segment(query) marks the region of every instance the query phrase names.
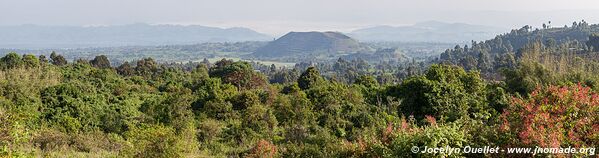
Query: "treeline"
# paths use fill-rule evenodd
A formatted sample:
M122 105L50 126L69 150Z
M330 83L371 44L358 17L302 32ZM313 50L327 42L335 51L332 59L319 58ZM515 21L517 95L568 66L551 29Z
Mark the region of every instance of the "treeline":
M265 45L267 42L249 42L232 42L210 43L206 43L183 45L172 45L150 46L132 46L110 47L75 48L73 49L43 49L37 50L15 49L4 49L0 48L0 56L4 56L10 52L16 52L21 54L28 53L39 55L46 54L52 51L58 51L66 60L73 61L80 59L92 60L95 56L104 55L111 59L113 66L117 66L126 61L139 60L139 59L151 57L161 62L176 62L199 61L204 58L225 57L240 57L245 54L250 54L260 47Z
M504 70L502 80L486 82L477 71L467 71L460 67L442 64L435 64L422 71L406 75L404 80L396 75L389 75L393 82L381 83L380 74L373 74L373 69L388 72L385 67L376 68L364 63L340 60L328 67L317 64L307 65L303 70L296 69L297 75L282 75L281 80L274 77L289 70L272 68L272 72L258 71L249 63L222 60L213 64L202 63L188 69L174 65L160 64L149 58L113 67L105 56L99 56L90 61L80 60L68 64L61 55L52 54L50 58L10 53L0 59L0 156L17 157L292 157L502 157L510 156L527 157L534 155L520 155L416 154L409 151L413 146L442 147L489 146L512 147L596 147L599 143L599 101L596 82L595 61L580 58L578 53L545 53L547 48L538 43L526 47L522 59L515 63L514 69ZM319 70L351 70L348 76L324 77Z
M256 63L252 63L253 67L266 75L270 82L283 84L288 83L295 82L303 70L305 70L310 67L318 67L319 71L324 78L342 83L349 84L356 82L361 76L369 76L374 77L379 84L391 84L398 83L402 80L410 76L421 74L430 64L423 62L382 62L371 64L366 61L359 58L350 60L340 58L336 61L315 63L311 62L302 62L297 64L292 68L276 67L275 65L267 66Z
M543 28L533 30L532 26L527 25L519 29L515 29L508 33L496 36L494 39L480 42L473 41L471 45L460 46L458 45L452 49L448 49L440 55L438 63L446 63L458 65L468 70L478 70L485 74L497 73L502 68L515 68L527 46L533 43L539 43L548 49L554 52L584 52L596 50L599 46L599 41L594 33L599 32L599 25L590 25L583 20L580 22L573 22L572 26L554 27L543 23Z

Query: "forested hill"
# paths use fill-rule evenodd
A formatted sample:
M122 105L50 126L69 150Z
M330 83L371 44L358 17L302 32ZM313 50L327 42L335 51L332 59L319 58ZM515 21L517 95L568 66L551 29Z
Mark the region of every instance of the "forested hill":
M88 27L70 26L46 26L32 25L10 26L0 26L0 48L14 48L27 49L50 48L71 48L94 47L105 47L141 45L162 45L185 44L193 44L209 42L229 42L252 41L265 41L273 39L269 36L246 28L220 28L195 25L188 26L174 25L129 24L131 25L99 26Z
M256 57L275 57L279 58L290 57L297 57L298 59L302 59L314 57L321 55L327 56L332 55L332 56L350 53L355 53L359 51L363 48L358 41L341 33L335 32L291 32L272 42L267 45L258 49L253 55Z
M574 22L571 26L553 27L544 23L542 28L533 30L531 26L527 25L519 29L513 29L510 33L499 35L492 39L480 42L473 41L471 45L457 46L452 49L448 49L440 55L439 62L455 64L463 67L466 69L477 69L486 72L492 72L502 67L507 67L512 68L516 66L516 63L521 56L523 49L532 47L535 43L544 49L549 48L545 52L552 50L557 53L556 49L562 49L558 52L571 51L593 50L593 46L585 44L593 33L599 33L599 25L595 24L591 25L584 21L578 22Z
M427 21L408 26L401 26L397 27L389 26L379 26L360 29L351 32L348 35L362 41L379 42L387 41L404 42L420 42L463 43L468 42L471 40L483 40L491 38L498 34L510 30L507 29L489 26L465 24L466 23L448 23L436 21Z

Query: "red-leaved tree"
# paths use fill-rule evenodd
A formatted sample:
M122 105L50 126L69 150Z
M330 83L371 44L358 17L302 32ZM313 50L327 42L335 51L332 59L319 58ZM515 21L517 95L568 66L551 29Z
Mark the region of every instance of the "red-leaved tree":
M526 99L518 98L513 98L511 105L502 114L503 123L501 130L511 134L517 139L510 144L512 145L520 145L546 147L586 147L598 145L599 133L599 95L588 88L579 84L572 86L550 86L546 88L537 88Z

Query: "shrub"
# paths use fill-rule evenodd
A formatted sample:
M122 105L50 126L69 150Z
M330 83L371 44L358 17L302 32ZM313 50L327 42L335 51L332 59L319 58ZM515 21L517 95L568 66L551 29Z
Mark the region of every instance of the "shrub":
M223 125L220 121L212 119L205 119L199 123L197 134L198 139L201 143L202 142L208 143L214 141L223 131L224 126Z
M129 157L144 157L159 158L182 157L183 155L184 148L181 144L182 139L181 141L177 136L174 128L158 125L142 125L131 130L125 133L125 137L127 141L131 143L131 146L122 153L121 152L122 156Z
M378 134L366 136L350 144L346 143L344 145L347 150L346 152L353 157L462 157L461 153L424 153L413 153L411 150L414 146L419 147L420 151L424 150L425 146L429 148L443 148L447 146L454 148L463 148L468 142L470 140L468 135L458 123L438 124L433 116L427 116L428 126L418 127L413 119L409 122L403 119L397 124L391 123Z
M486 85L477 72L467 72L458 67L445 65L432 65L424 76L414 77L408 79L398 86L389 87L387 94L402 99L402 103L399 111L406 115L412 115L419 120L423 120L425 115L430 115L434 116L442 121L453 121L466 117L484 119L489 118L491 108L487 107L486 100L485 89Z
M34 144L42 149L42 150L47 151L67 148L70 142L70 138L67 134L57 130L49 129L43 129L38 132L38 133L33 139Z
M588 88L580 85L560 87L556 86L550 86L547 88L538 88L531 93L529 97L525 98L513 98L510 106L502 114L503 124L501 130L509 133L514 138L510 145L518 145L548 147L557 147L564 146L583 147L596 146L599 142L599 114L599 95Z
M264 140L259 140L256 144L244 157L249 158L273 158L278 156L278 153L277 148L275 145L268 141Z

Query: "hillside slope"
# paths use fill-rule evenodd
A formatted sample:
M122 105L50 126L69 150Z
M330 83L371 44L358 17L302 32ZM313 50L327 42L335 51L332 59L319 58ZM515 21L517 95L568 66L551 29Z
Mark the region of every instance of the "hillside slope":
M338 32L291 32L271 42L265 46L258 49L253 55L255 57L278 58L293 57L300 57L333 56L355 53L365 49L357 40Z
M516 65L524 50L530 52L531 49L540 50L544 53L551 52L568 52L572 53L583 52L593 49L593 47L586 44L590 36L599 32L599 24L590 25L584 21L573 24L571 27L549 27L541 29L533 29L528 25L521 28L512 30L510 33L499 35L492 39L480 42L474 42L469 46L456 46L452 49L448 49L440 55L439 62L451 63L462 66L466 69L477 69L486 72L491 72L504 67L512 68Z
M496 35L504 32L509 29L506 29L488 26L466 24L462 23L447 23L435 21L428 21L409 26L401 26L397 27L389 26L379 26L355 30L347 35L362 41L373 41L378 42L385 41L408 42L432 42L455 43L461 43L468 42L472 40L483 40L491 38Z

